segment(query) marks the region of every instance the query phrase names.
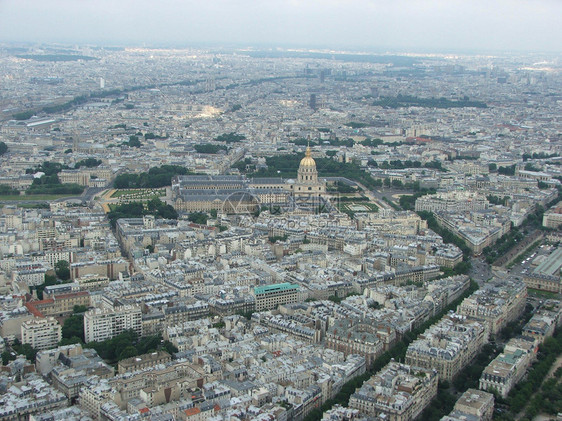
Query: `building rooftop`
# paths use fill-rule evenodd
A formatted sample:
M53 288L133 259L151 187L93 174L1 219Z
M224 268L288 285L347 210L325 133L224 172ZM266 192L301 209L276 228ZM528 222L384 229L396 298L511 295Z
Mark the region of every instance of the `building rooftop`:
M294 289L297 290L299 289L299 285L295 284L287 283L281 283L279 284L275 284L255 287L254 292L256 295L279 291L286 291Z
M562 247L558 248L549 256L535 268L534 273L538 274L542 274L552 276L558 276L559 272L562 267Z

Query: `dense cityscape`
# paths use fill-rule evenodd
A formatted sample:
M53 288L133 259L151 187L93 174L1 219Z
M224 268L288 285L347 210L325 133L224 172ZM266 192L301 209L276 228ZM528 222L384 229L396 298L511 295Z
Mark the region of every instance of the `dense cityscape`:
M169 48L80 46L0 43L0 346L0 420L154 420L158 421L335 420L562 420L562 65L559 54L408 54L298 48Z

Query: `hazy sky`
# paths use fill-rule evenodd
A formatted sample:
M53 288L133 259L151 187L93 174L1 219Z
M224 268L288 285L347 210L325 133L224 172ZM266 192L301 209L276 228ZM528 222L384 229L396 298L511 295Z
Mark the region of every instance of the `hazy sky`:
M396 49L418 51L454 50L493 51L562 51L562 0L0 0L0 41L11 41L149 45L171 43L187 46L197 43L292 46L353 47L389 50Z

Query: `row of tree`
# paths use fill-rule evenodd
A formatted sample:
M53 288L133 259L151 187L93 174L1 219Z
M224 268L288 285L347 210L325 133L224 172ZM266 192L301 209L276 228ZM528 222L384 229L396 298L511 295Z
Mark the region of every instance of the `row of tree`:
M229 132L231 133L225 133L218 136L214 139L216 141L228 143L236 143L241 142L241 141L246 139L246 136L233 132Z
M380 99L373 102L372 106L381 106L385 108L415 107L438 108L462 108L466 107L487 108L486 103L479 101L470 100L467 96L457 100L450 100L444 97L436 98L422 98L409 95L403 95L399 94L395 97L381 97Z
M447 229L440 226L437 221L432 212L426 211L421 211L417 213L421 218L427 221L428 227L442 237L444 243L452 243L459 247L463 253L465 260L471 255L471 250L463 239L454 234Z
M483 254L487 262L492 264L514 247L526 236L529 229L536 229L541 228L543 215L545 210L542 206L538 205L533 213L529 214L522 224L518 227L513 226L510 231L498 239L494 245L483 248ZM558 198L553 201L557 202ZM552 202L548 206L552 206Z
M91 157L76 162L74 168L78 169L82 167L91 168L97 167L102 164L102 161Z
M6 185L0 185L0 196L7 196L18 195L20 194L19 190L15 189L12 189L10 186Z
M364 184L368 189L382 186L382 180L376 180L368 173L361 169L359 165L352 163L339 162L328 158L316 158L317 169L320 177L326 176L339 177L343 177ZM263 177L296 177L300 162L304 155L305 154L292 154L275 156L266 158L267 169L261 169L255 172L247 174L250 176Z
M498 414L493 418L502 421L513 420L527 406L524 419L532 420L539 413L544 411L554 416L562 410L562 384L559 382L562 375L562 369L558 368L553 377L545 381L548 373L558 357L562 352L562 329L557 329L553 337L546 338L544 342L539 346L539 351L537 354L538 361L530 368L524 380L515 385L505 400L498 396L496 396L497 403L508 405L509 409L508 413Z
M150 168L148 172L143 172L139 174L129 173L121 174L116 177L114 181L114 187L118 189L152 188L158 188L172 185L171 184L171 179L177 175L185 175L192 174L187 168L175 165L161 165L163 166Z
M228 147L224 145L214 144L196 144L198 145L194 145L194 150L195 149L197 153L206 154L216 154L222 151L227 151Z
M32 184L26 191L26 195L59 194L70 194L79 195L83 193L84 187L75 183L61 183L57 175L49 176L45 175L40 178L35 178L32 183Z
M164 350L172 354L179 351L169 342L163 340L161 335L141 337L133 330L127 330L113 338L98 342L90 342L85 344L85 347L95 349L99 356L109 363L114 363L125 359L160 350Z
M502 166L498 167L496 163L490 163L488 167L490 172L496 172L499 174L503 175L514 176L515 174L516 169L516 165L514 164L510 166Z
M108 218L112 226L115 227L117 220L123 218L139 218L145 215L152 215L157 218L168 219L178 219L178 212L170 205L164 203L158 198L153 198L145 204L141 202L133 202L122 204L117 206L108 213Z
M522 156L522 161L526 161L530 159L547 159L557 157L560 155L556 153L548 154L541 152L539 153L531 153L533 154L527 153L523 153Z

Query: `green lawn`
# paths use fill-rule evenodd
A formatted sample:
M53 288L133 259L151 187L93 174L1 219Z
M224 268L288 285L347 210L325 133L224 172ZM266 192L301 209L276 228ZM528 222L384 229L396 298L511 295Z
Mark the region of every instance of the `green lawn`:
M49 204L47 203L20 203L17 205L19 208L34 209L49 209Z
M118 189L112 194L111 198L117 198L125 196L137 195L146 198L160 197L165 195L166 193L165 189Z
M37 194L35 195L20 195L0 196L0 201L42 201L40 200L50 201L62 198L80 196L76 194L53 195L43 194Z
M559 294L552 292L539 290L531 288L528 288L528 294L531 295L548 298L553 298L557 299L559 298Z
M339 211L346 212L359 213L363 212L367 212L371 213L378 212L378 206L374 204L366 202L341 202L337 204Z

